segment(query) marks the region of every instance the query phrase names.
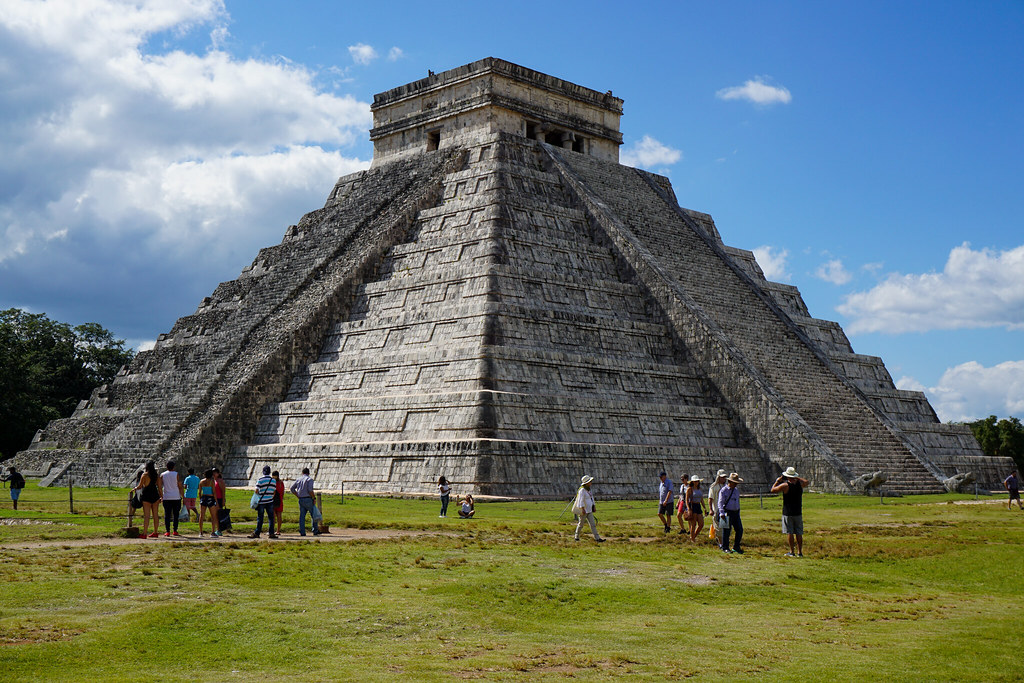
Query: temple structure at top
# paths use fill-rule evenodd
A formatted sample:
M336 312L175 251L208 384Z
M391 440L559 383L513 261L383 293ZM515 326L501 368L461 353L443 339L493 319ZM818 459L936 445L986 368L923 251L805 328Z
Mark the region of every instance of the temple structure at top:
M752 490L762 489L790 465L820 491L855 492L884 478L886 494L939 492L975 477L982 486L997 487L1013 462L984 456L967 427L940 423L923 393L897 389L880 358L855 353L839 324L811 316L796 287L767 280L751 252L725 245L711 215L680 207L668 178L618 164L622 99L490 57L381 93L373 101L374 162L368 170L341 177L322 206L286 229L281 243L262 249L238 277L222 283L108 384L84 399L72 417L51 422L16 460L22 469L47 473L42 483L128 484L147 460L176 460L183 469L219 466L233 485L251 484L266 464L290 480L308 466L321 489L434 494L439 476L446 476L458 493L565 498L585 473L594 476L603 496L649 497L660 470L709 478L719 469L739 472Z

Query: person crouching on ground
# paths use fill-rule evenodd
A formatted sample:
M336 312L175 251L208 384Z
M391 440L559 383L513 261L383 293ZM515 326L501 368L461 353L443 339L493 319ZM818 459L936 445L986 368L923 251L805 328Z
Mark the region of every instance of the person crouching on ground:
M470 494L467 494L463 500L459 514L460 518L472 518L475 513L475 506L473 498Z
M771 488L771 493L781 493L783 498L782 527L782 533L787 534L789 550L787 557L803 557L802 548L803 525L802 520L802 493L808 484L808 479L800 478L794 467L788 467Z
M673 489L673 481L667 477L666 471L662 471L659 475L660 482L659 487L659 510L658 515L664 526L665 533L670 532L671 527Z
M687 508L690 512L689 523L689 536L691 542L696 542L698 536L704 528L704 493L700 485L702 480L697 476L693 474L688 483L684 498Z
M219 507L216 496L216 481L213 469L209 469L204 472L204 479L199 483L200 502L199 525L199 535L203 538L203 525L204 517L209 513L211 525L211 535L218 538L222 535L219 529Z
M264 514L269 518L269 538L279 538L275 531L275 522L273 509L276 484L271 475L271 470L270 466L263 466L263 475L258 481L255 488L257 503L256 508L258 517L256 530L250 534L248 538L260 538L263 526Z
M587 475L581 476L581 485L577 492L573 505L573 512L579 518L574 537L575 541L580 541L579 536L585 520L588 522L594 537L597 542L604 542L605 539L601 538L597 530L596 521L594 516L594 512L596 508L593 497L590 491L593 477Z
M737 486L744 481L733 471L726 480L726 486L719 492L718 506L719 516L723 523L722 550L726 552L744 553L740 547L743 532L743 528L740 516L740 499ZM735 538L733 550L729 551L729 540L731 531L735 531Z

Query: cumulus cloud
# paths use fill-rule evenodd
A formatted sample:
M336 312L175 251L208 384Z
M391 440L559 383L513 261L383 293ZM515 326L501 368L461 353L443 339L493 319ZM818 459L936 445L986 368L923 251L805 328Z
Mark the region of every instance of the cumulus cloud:
M845 268L840 259L831 259L817 268L815 272L815 276L827 282L837 285L844 285L851 281L852 276Z
M10 0L0 4L0 110L5 113L0 132L0 292L30 281L37 290L59 281L75 290L66 297L96 293L120 279L140 293L128 274L154 274L157 262L178 277L201 281L213 267L226 280L224 259L244 265L260 247L278 241L285 226L322 202L339 175L368 165L341 150L363 136L371 121L368 103L320 89L315 72L281 59L239 59L222 50L228 17L221 0L143 1L126 3L114 0ZM210 39L201 54L178 47L175 42L201 29ZM62 282L74 274L82 282Z
M682 157L681 151L668 147L650 136L644 135L641 139L629 147L623 149L620 153L620 162L625 165L642 168L648 168L673 164L679 161Z
M891 274L870 290L847 295L837 310L853 320L846 328L850 333L871 332L897 333L943 329L1002 327L1011 330L1024 329L1024 245L1005 251L987 249L975 250L966 242L951 250L943 271L920 274Z
M1000 416L1024 416L1024 361L1005 361L992 367L986 367L975 361L971 361L946 370L935 387L926 388L910 376L897 380L897 386L902 389L925 391L941 421L968 421L982 418L992 414Z
M361 43L347 47L354 62L363 65L368 65L378 57L378 54L372 46Z
M788 250L765 245L756 248L752 250L755 256L757 262L765 276L765 278L771 281L782 281L790 279L791 275L788 271L788 260L789 254Z
M398 47L391 47L388 53L387 59L392 62L396 61L404 56L404 53L402 49Z
M759 76L745 82L742 86L735 86L721 89L716 92L716 97L723 100L745 100L758 105L787 104L793 99L790 92L787 88L780 86L774 86L769 84L766 77Z

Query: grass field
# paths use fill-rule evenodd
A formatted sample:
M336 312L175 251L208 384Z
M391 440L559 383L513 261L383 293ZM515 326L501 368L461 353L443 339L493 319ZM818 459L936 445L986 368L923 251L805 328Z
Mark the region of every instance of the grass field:
M1024 564L1024 514L988 499L954 495L886 499L813 495L805 497L805 559L786 558L779 499L743 499L746 555L731 555L660 532L653 503L599 500L599 526L609 543L573 542L569 514L557 521L564 502L482 503L474 520L438 519L436 501L379 498L325 499L325 516L335 530L348 527L412 529L411 537L345 542L116 540L125 492L112 489L75 490L77 515L68 514L67 489L38 489L29 484L18 512L11 511L5 490L0 518L0 677L4 680L396 680L478 679L501 680L647 678L815 680L1020 680ZM247 492L231 491L237 537L248 530ZM296 505L289 500L284 532L296 533ZM82 539L110 539L84 546ZM194 536L195 523L182 528Z

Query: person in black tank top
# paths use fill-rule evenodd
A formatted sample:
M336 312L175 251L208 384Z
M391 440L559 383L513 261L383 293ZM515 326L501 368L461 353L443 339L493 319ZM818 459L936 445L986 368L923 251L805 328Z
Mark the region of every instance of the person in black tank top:
M797 556L802 557L802 540L803 532L802 509L802 494L804 489L808 484L808 480L799 476L794 467L789 467L776 481L771 489L771 493L781 493L783 498L782 533L787 534L789 549L787 556Z

